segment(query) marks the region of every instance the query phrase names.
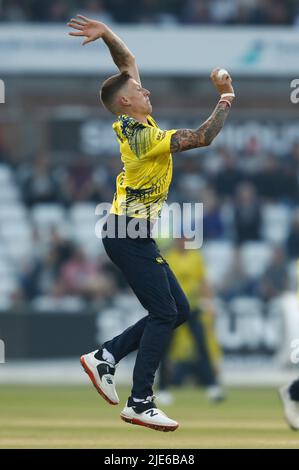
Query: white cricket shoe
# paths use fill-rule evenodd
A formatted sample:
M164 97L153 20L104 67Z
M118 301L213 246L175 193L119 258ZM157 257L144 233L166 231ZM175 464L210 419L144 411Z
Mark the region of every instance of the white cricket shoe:
M116 366L104 360L105 359L100 360L95 357L95 354L99 351L97 350L89 353L81 356L80 361L82 366L100 395L111 405L115 405L119 404L119 398L115 389L115 380L114 375Z
M120 416L125 422L150 428L159 431L167 432L170 431L174 431L178 428L179 424L175 421L167 417L165 413L158 409L154 403L155 396L148 397L142 402L136 402L130 397L125 407L122 411Z
M299 430L299 402L292 400L289 393L289 389L290 385L283 385L279 390L279 394L283 405L285 417L291 429L295 430Z

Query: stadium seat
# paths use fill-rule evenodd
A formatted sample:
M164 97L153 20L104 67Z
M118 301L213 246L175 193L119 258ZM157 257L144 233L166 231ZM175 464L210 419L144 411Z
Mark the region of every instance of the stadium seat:
M0 164L0 186L5 185L3 184L11 183L12 179L12 171L9 166L4 164Z
M12 306L12 301L9 296L1 294L0 297L0 312L4 312L10 310Z
M10 242L14 241L19 242L25 241L29 243L32 242L32 229L28 221L23 220L19 221L11 220L13 221L7 221L6 223L2 223L0 227L0 233L4 240L9 240Z
M17 288L18 287L18 283L14 275L8 275L6 276L1 278L0 289L0 299L2 296L8 296L12 294Z
M12 261L16 263L20 263L25 262L33 257L34 252L32 244L28 244L24 243L23 244L19 244L14 241L11 243L7 243L6 246L8 255Z
M101 238L97 238L95 232L95 227L81 226L73 226L73 238L74 242L80 246L84 252L88 257L93 258L101 254L104 250L103 244Z
M80 312L84 308L85 304L82 298L75 296L66 296L62 298L56 298L45 296L41 296L35 298L32 303L32 307L37 311L41 313L44 312L59 313L63 312L64 313L69 313Z
M290 210L282 204L266 204L262 209L262 234L264 239L270 242L276 243L280 243L285 241L288 235L290 226L291 216Z
M71 229L68 216L66 211L62 205L58 204L46 204L38 204L34 206L31 210L31 215L34 225L38 232L41 237L47 238L49 237L53 228L62 236L67 237L71 234Z
M257 278L264 273L269 264L271 257L272 249L269 243L263 242L247 242L241 247L240 252L241 260L243 269L245 273L251 278Z
M209 242L205 242L203 246L203 254L205 259L207 270L207 276L213 287L219 286L222 282L224 277L230 270L232 266L234 255L234 248L231 242L225 241L211 241Z
M58 204L52 204L38 204L33 207L31 211L31 215L34 223L40 227L58 226L64 222L66 217L64 208Z
M27 220L28 215L27 211L25 207L22 203L17 202L11 203L9 205L1 203L1 200L0 202L0 223L5 221L9 221L13 220L20 221Z
M3 183L2 186L0 181L0 198L1 204L5 203L9 203L11 204L12 202L19 201L21 198L19 188L13 184L9 184Z
M8 257L4 258L0 257L0 279L2 279L2 276L11 276L15 274L15 268L13 264L6 258Z
M86 221L92 221L95 225L95 223L97 219L95 213L96 204L94 203L76 203L71 207L69 212L70 218L74 223L79 224Z
M289 287L293 292L297 292L298 288L298 274L297 261L292 261L288 263L287 272L288 270L288 277L290 285Z

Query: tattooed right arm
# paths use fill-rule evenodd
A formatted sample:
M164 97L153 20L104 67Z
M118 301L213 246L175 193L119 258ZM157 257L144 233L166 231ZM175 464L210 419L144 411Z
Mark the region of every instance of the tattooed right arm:
M170 152L173 153L179 152L210 145L222 128L229 113L230 108L228 104L224 102L219 102L210 117L196 130L188 129L181 129L172 135L170 146Z

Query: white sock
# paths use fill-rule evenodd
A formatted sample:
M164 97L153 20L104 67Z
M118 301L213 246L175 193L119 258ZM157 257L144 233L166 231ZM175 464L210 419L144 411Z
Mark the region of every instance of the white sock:
M113 355L108 351L107 351L104 347L102 351L102 356L104 360L114 365L116 364L114 363L116 363Z
M141 399L133 397L133 401L137 402L141 402L145 401L145 399Z

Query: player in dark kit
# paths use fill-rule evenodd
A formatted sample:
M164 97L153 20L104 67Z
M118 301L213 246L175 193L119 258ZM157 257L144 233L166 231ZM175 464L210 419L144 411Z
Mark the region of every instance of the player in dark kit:
M177 422L169 418L155 406L152 388L156 371L171 337L172 330L184 322L189 314L189 305L185 295L171 270L151 236L152 222L159 217L163 203L167 196L172 177L172 154L190 149L209 146L222 128L229 113L235 95L229 74L225 70L217 68L212 71L211 79L220 96L213 113L198 129L160 130L151 114L150 92L142 87L135 58L123 42L104 24L79 15L67 24L74 29L69 35L85 37L84 44L101 38L107 46L120 73L109 78L102 85L100 93L102 104L117 117L113 127L118 140L124 169L117 178L115 195L104 231L103 243L109 257L120 268L148 315L116 337L104 343L99 350L81 356L81 362L97 390L109 404L117 405L119 401L115 388L115 365L131 352L138 350L133 376L132 392L120 416L124 421L163 431L174 431L178 426ZM131 235L131 226L138 226L140 236ZM126 229L125 237L117 230L122 223ZM109 227L115 228L109 232Z

